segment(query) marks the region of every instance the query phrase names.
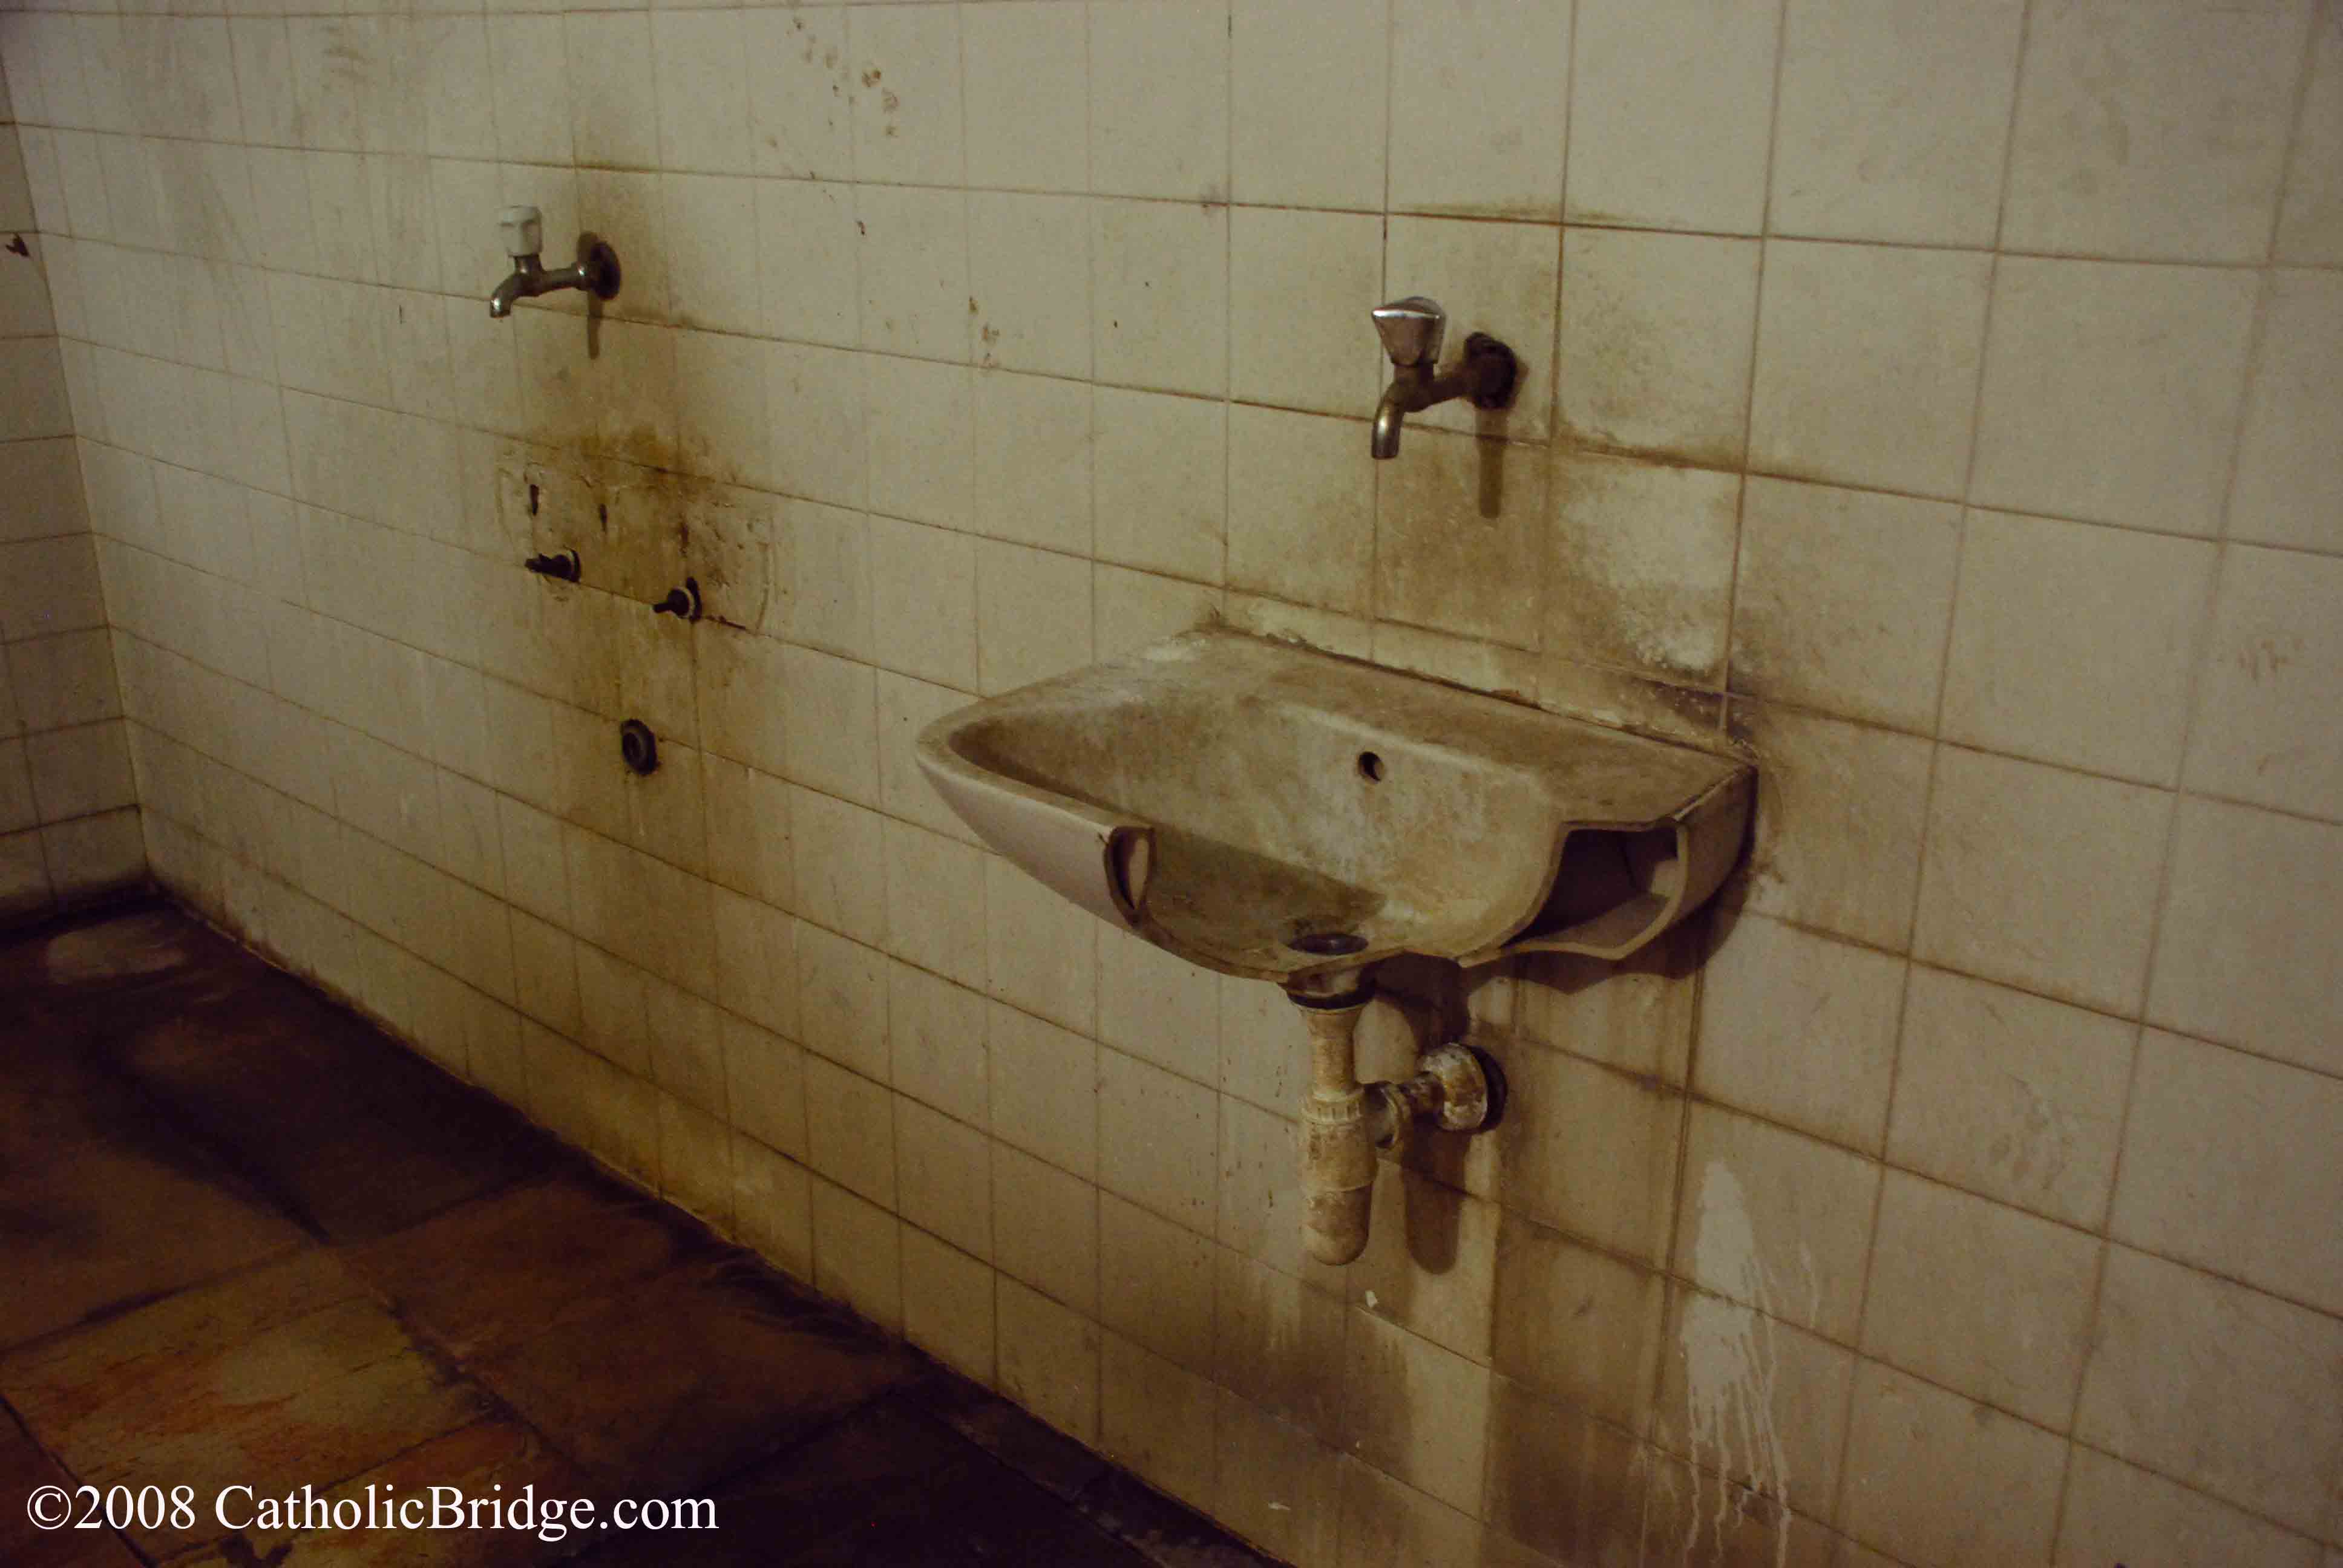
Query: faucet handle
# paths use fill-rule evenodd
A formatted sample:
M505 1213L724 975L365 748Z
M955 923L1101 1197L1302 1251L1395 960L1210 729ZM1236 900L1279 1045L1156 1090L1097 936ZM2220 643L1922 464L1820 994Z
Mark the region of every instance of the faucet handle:
M541 212L534 206L513 206L502 208L499 217L499 227L507 255L515 259L539 255L542 248Z
M1419 365L1436 367L1442 350L1447 317L1443 307L1434 300L1418 295L1375 307L1371 314L1393 365L1403 368Z

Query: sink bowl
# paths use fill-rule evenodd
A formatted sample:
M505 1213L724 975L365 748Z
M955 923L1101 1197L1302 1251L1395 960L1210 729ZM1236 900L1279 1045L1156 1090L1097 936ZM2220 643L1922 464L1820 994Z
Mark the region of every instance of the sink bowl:
M952 809L990 847L1090 912L1211 970L1292 985L1405 952L1478 964L1516 950L1562 950L1623 959L1697 909L1728 872L1743 844L1755 777L1745 764L1327 655L1219 628L1183 634L1134 653L971 705L931 723L919 739L920 766Z

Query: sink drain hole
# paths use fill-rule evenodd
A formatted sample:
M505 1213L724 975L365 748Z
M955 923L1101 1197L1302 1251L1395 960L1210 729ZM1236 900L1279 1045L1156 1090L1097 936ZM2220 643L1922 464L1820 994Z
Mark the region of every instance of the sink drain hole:
M1357 756L1356 764L1359 774L1370 782L1379 781L1383 778L1385 766L1379 754L1372 751L1363 751Z
M1289 940L1287 945L1291 950L1313 957L1340 957L1360 952L1367 945L1364 938L1356 932L1341 930L1322 930L1300 933Z

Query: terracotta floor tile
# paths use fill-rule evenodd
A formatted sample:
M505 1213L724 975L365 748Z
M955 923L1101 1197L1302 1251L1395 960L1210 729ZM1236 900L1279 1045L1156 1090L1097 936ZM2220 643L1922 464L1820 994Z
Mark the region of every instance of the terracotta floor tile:
M781 1444L796 1440L915 1374L913 1359L843 1317L813 1308L785 1287L750 1271L693 1265L605 1298L543 1334L475 1365L477 1375L601 1483L661 1492L711 1482Z
M348 1251L349 1262L395 1302L404 1318L458 1359L495 1355L615 1292L693 1260L710 1261L719 1250L703 1230L679 1221L675 1211L564 1157L556 1175L468 1203L398 1233Z
M303 1243L303 1233L222 1164L165 1121L149 1103L86 1055L76 1042L35 1023L0 1032L0 1276L11 1283L0 1295L0 1345L17 1344L114 1307L210 1278Z
M489 1408L480 1392L412 1344L395 1320L333 1261L306 1255L53 1339L0 1360L0 1390L38 1439L83 1481L100 1486L191 1485L203 1500L235 1483L270 1493L333 1485L431 1438L478 1421ZM191 1527L135 1528L126 1533L143 1549L160 1556L216 1534L207 1518Z

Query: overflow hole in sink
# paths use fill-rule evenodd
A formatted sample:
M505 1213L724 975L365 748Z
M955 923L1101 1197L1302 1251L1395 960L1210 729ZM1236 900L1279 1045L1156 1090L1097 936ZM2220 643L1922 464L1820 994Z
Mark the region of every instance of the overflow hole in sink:
M1380 781L1383 778L1385 766L1379 754L1372 751L1363 751L1357 756L1356 764L1358 771L1363 778L1371 782Z

